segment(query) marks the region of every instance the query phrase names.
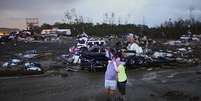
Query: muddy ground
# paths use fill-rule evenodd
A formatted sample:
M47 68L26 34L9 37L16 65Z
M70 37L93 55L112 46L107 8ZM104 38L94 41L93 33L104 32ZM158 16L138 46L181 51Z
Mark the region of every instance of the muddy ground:
M80 72L68 72L66 76L56 75L43 75L39 76L17 77L0 77L0 97L1 101L106 101L106 96L104 93L104 72L89 73L89 72L82 71ZM178 67L180 69L158 69L149 71L145 69L133 70L128 71L128 80L127 93L128 101L201 101L201 70L199 66L197 67L190 67L185 69Z
M12 54L16 54L27 50L36 49L40 51L47 51L53 54L51 57L47 58L41 60L43 65L47 68L45 74L32 76L26 76L4 77L0 77L0 97L1 101L106 101L106 96L104 93L104 71L94 72L96 73L85 71L73 72L67 71L61 68L56 70L52 69L49 70L49 66L59 62L54 59L59 55L66 52L68 48L73 44L70 39L65 43L16 43L7 43L0 46L0 58L1 63L11 57L12 57ZM201 65L191 66L187 66L183 65L181 66L177 66L173 68L166 69L162 68L158 68L152 67L152 69L142 68L127 71L128 75L127 93L128 101L201 101Z

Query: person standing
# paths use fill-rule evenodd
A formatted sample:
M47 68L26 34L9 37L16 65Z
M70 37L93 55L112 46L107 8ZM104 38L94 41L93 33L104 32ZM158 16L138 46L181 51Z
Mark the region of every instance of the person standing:
M126 55L131 56L136 54L134 53L139 54L143 53L142 46L141 48L138 44L139 42L137 38L136 37L135 38L133 34L129 34L128 37L128 39L127 40L129 44L128 43L127 50L130 52Z
M112 99L113 98L114 98L117 87L117 70L116 59L114 55L113 56L114 52L114 51L111 50L113 49L106 49L106 55L108 58L109 59L107 67L105 74L105 85L106 93L108 97L107 98L108 101Z
M116 64L118 69L117 72L118 72L117 75L117 86L121 96L119 97L124 101L126 101L127 100L126 95L126 91L127 77L124 64L125 63L121 62L121 55L119 54L117 59L116 60Z

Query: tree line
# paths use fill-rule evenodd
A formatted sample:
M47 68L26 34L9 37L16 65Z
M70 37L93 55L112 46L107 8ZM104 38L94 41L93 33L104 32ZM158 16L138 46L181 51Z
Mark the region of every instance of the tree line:
M107 13L103 14L103 23L93 23L92 19L88 17L81 16L77 13L75 9L70 9L72 10L67 10L64 14L66 15L62 21L63 22L57 22L52 25L50 24L45 23L40 26L36 26L31 29L37 33L39 33L43 29L59 28L62 29L71 29L72 35L74 35L75 36L84 32L90 35L99 36L112 35L116 35L121 36L122 34L129 33L135 33L142 36L146 35L147 36L155 39L156 38L175 39L182 35L188 33L186 32L190 31L194 34L201 34L201 22L200 20L196 20L192 18L190 19L178 19L174 21L171 20L173 19L170 19L166 21L159 26L153 27L148 27L147 25L137 24L132 24L127 21L130 17L129 13L127 18L125 18L125 23L121 23L123 22L120 18L116 17L116 14L112 12Z
M55 24L51 25L46 23L40 26L40 29L49 29L54 28L67 29L71 29L73 35L77 35L82 33L84 32L90 35L99 36L112 35L116 35L121 36L122 34L129 33L135 33L143 36L144 35L145 35L152 38L160 38L173 39L177 38L182 35L187 33L189 31L194 34L201 34L201 23L200 21L192 20L186 20L180 19L176 21L166 21L162 24L160 26L154 27L149 27L146 25L128 24L111 24L101 23L103 24L95 23L97 24L91 23L70 23L72 24L66 23L56 22Z

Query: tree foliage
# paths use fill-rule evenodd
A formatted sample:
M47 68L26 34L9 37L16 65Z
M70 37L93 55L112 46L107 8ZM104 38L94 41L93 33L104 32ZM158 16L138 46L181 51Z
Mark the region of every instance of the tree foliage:
M41 25L40 29L50 29L56 27L56 28L65 29L71 29L72 34L75 36L84 32L90 35L98 36L113 35L117 35L121 36L122 34L129 33L136 33L140 35L145 35L152 38L158 38L173 39L177 38L183 34L188 33L186 32L190 31L194 34L201 34L201 22L199 21L193 20L195 19L187 20L179 19L175 21L169 20L170 21L166 21L159 26L155 27L149 27L145 25L127 24L123 24L105 23L99 23L93 24L95 23L86 22L79 20L72 20L73 17L71 16L68 23L64 22L56 22L56 23L52 25L48 24L44 23L46 24Z

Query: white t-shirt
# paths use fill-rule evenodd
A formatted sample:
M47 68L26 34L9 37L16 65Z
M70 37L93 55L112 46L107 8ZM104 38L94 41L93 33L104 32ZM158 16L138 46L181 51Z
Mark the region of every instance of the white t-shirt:
M143 51L141 47L137 44L135 43L131 43L133 44L129 44L127 47L127 50L130 51L135 51L137 53L135 54L139 54L143 53ZM134 55L134 53L130 53L127 55Z

